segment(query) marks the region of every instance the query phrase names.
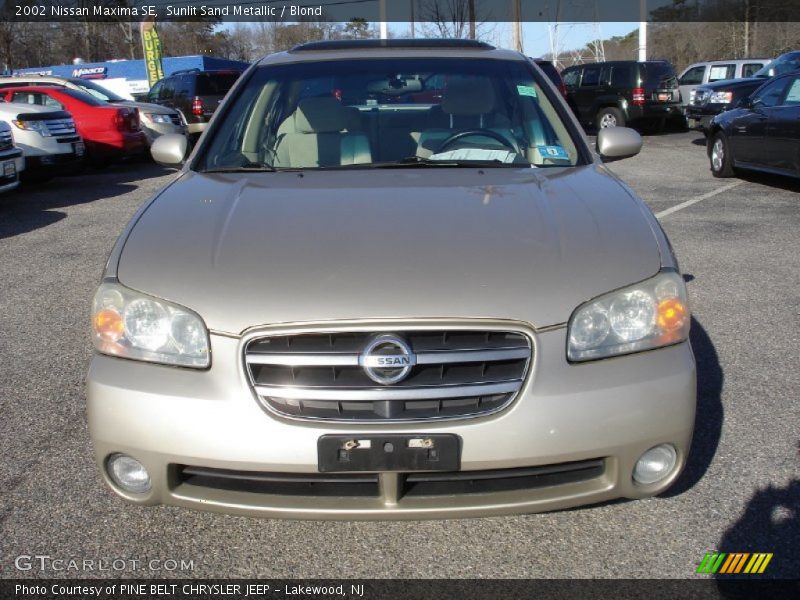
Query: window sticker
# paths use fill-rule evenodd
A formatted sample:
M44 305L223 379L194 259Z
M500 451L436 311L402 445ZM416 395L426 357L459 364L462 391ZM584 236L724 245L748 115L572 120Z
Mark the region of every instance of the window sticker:
M527 96L535 98L537 97L537 93L534 87L530 86L522 85L517 85L517 90L519 95L523 96Z
M541 146L537 146L538 151L543 158L566 159L570 159L566 151L563 147L559 146L547 146L543 145Z

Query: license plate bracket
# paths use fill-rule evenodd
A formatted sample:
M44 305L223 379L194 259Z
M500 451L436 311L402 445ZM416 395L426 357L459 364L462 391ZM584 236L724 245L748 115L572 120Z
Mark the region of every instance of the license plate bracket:
M383 472L416 471L460 471L461 438L454 434L421 434L329 434L318 437L318 472L347 472L360 471Z
M83 157L85 153L85 144L82 142L76 142L74 143L73 144L73 148L74 154L78 157Z

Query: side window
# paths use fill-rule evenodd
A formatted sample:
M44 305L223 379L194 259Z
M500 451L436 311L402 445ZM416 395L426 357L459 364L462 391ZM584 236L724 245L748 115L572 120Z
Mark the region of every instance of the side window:
M797 77L792 79L790 85L784 101L783 105L791 106L795 106L800 105L800 78Z
M708 81L708 83L722 80L733 79L735 72L735 65L731 64L726 65L711 65Z
M582 80L581 83L581 87L587 87L596 86L599 84L601 67L597 66L588 66L584 67Z
M192 80L191 76L185 75L175 78L175 98L186 98L193 95L191 91L192 85Z
M680 85L695 85L703 83L703 77L706 67L704 66L698 66L690 69L682 75L679 81Z
M753 95L752 102L753 106L759 105L761 107L773 107L778 105L788 84L789 79L779 79L768 84Z
M611 75L612 67L604 65L601 71L600 78L600 85L608 85Z
M175 94L175 78L170 78L163 80L163 84L161 89L159 98L161 101L168 100L172 100Z
M61 109L64 107L58 102L45 94L34 92L13 92L11 103L12 102L31 104L51 107Z
M580 69L575 69L571 70L562 72L563 80L566 87L575 87L578 82L580 71Z
M163 86L163 80L158 80L153 86L148 93L147 99L151 102L157 102L160 98L159 99L160 92Z
M627 65L618 65L613 67L611 75L611 85L615 87L631 87L632 71L631 66Z
M14 103L35 104L41 104L41 98L37 97L40 95L30 93L22 92L13 92L10 102ZM39 100L37 103L37 99Z
M765 65L762 63L748 63L743 65L742 66L742 77L750 77Z

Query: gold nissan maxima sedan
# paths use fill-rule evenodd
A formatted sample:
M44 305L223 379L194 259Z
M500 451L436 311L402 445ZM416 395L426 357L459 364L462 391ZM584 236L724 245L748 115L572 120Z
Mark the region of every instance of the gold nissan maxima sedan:
M476 42L447 40L315 42L267 57L251 67L232 89L190 157L183 136L160 136L152 146L155 160L180 168L176 177L138 210L112 250L91 310L95 352L88 375L88 417L98 465L108 486L128 501L261 516L312 519L423 519L523 513L659 494L674 482L686 462L696 414L695 362L688 340L690 317L683 279L666 236L647 206L602 163L638 153L639 134L624 128L602 130L593 150L555 88L526 56Z

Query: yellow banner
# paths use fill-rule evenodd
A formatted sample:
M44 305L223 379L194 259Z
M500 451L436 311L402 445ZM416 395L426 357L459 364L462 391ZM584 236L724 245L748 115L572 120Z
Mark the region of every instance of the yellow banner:
M141 22L140 28L143 47L143 53L147 74L149 87L152 87L154 83L164 77L162 66L162 54L161 43L156 30L154 20L146 20Z

